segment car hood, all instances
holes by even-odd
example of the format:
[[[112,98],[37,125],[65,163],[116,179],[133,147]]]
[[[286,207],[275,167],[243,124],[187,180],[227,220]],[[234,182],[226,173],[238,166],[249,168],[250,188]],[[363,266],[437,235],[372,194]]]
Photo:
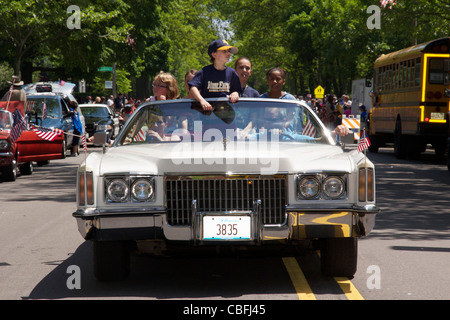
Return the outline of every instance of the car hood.
[[[351,172],[353,165],[353,157],[349,155],[354,152],[346,153],[338,146],[304,143],[268,143],[250,150],[248,144],[229,144],[225,150],[222,142],[212,142],[210,143],[170,143],[112,147],[102,156],[96,155],[99,174],[104,175],[119,173],[141,173],[162,175],[170,173],[220,173],[265,174],[332,171],[337,172]],[[94,164],[88,161],[89,166]]]

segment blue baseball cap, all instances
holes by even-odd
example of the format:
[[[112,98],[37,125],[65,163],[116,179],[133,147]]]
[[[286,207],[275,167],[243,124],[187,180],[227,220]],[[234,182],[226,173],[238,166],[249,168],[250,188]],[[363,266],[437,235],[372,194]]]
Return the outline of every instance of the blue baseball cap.
[[[212,53],[217,51],[220,50],[230,50],[231,53],[234,54],[238,52],[238,48],[233,46],[230,46],[227,41],[223,40],[219,39],[221,40],[216,40],[210,43],[209,46],[208,50],[208,54],[210,57]]]

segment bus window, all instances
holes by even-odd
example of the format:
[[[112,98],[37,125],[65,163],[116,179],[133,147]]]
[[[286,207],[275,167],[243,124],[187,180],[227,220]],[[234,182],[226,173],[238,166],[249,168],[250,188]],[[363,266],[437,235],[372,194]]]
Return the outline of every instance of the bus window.
[[[429,83],[432,84],[444,84],[444,69],[445,59],[437,58],[432,58],[431,60],[430,58],[429,79]]]
[[[417,58],[415,66],[415,86],[418,87],[420,86],[421,82],[421,65],[420,58]]]

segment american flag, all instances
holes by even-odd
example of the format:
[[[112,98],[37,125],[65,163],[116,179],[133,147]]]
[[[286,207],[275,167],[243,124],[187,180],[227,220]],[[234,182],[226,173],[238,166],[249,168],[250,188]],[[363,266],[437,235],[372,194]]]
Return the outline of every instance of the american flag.
[[[34,110],[34,107],[36,103],[36,101],[28,100],[27,99],[25,110],[26,113],[31,112]]]
[[[63,80],[59,80],[58,83],[60,86],[64,86],[65,85],[65,81]]]
[[[38,128],[34,127],[32,130],[41,138],[48,141],[54,141],[56,137],[57,137],[64,133],[63,132],[61,129],[56,129],[58,128],[53,129],[40,127]]]
[[[133,139],[133,140],[137,142],[141,142],[146,140],[145,138],[145,134],[142,128],[135,136]]]
[[[308,119],[306,124],[305,125],[303,129],[302,134],[311,137],[315,137],[316,131],[315,127],[314,126],[310,120]]]
[[[13,126],[10,133],[12,141],[14,142],[20,137],[22,133],[27,127],[27,123],[25,119],[22,115],[20,111],[16,109],[13,114]]]
[[[380,2],[382,7],[385,8],[388,6],[389,6],[389,9],[392,9],[392,6],[396,5],[396,2],[393,0],[381,0]]]
[[[370,145],[370,141],[368,137],[361,136],[361,137],[358,144],[357,148],[358,152],[361,152],[368,148]]]
[[[42,118],[43,120],[47,118],[47,112],[46,101],[44,98],[44,102],[42,108]]]
[[[83,146],[83,149],[86,153],[88,149],[87,148],[86,136],[83,134],[81,137],[82,142]]]

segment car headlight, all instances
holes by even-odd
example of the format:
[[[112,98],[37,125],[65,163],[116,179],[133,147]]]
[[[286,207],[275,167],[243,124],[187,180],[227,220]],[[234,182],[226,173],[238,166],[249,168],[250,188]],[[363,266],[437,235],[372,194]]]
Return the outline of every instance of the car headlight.
[[[320,189],[320,183],[318,179],[316,177],[312,176],[308,176],[301,178],[298,183],[298,196],[304,199],[314,199],[319,195]]]
[[[129,189],[128,184],[125,180],[121,179],[113,179],[108,182],[106,191],[108,199],[113,202],[123,202],[127,200],[128,200],[129,193]]]
[[[117,176],[115,177],[109,177],[105,179],[105,187],[106,201],[110,203],[145,202],[150,202],[155,200],[155,179],[151,176]]]
[[[0,150],[7,150],[9,147],[9,142],[6,140],[0,140]]]
[[[339,177],[335,176],[331,176],[331,177],[326,178],[323,184],[323,191],[326,198],[333,199],[338,199],[342,197],[344,195],[345,191],[345,185],[343,180]]]
[[[297,178],[297,198],[305,200],[317,200],[321,199],[326,200],[337,200],[346,198],[347,191],[346,182],[347,180],[345,175],[329,174],[322,174],[300,175]]]
[[[133,199],[134,199],[138,201],[147,201],[153,198],[154,191],[153,182],[147,179],[138,179],[132,183],[131,192]]]

